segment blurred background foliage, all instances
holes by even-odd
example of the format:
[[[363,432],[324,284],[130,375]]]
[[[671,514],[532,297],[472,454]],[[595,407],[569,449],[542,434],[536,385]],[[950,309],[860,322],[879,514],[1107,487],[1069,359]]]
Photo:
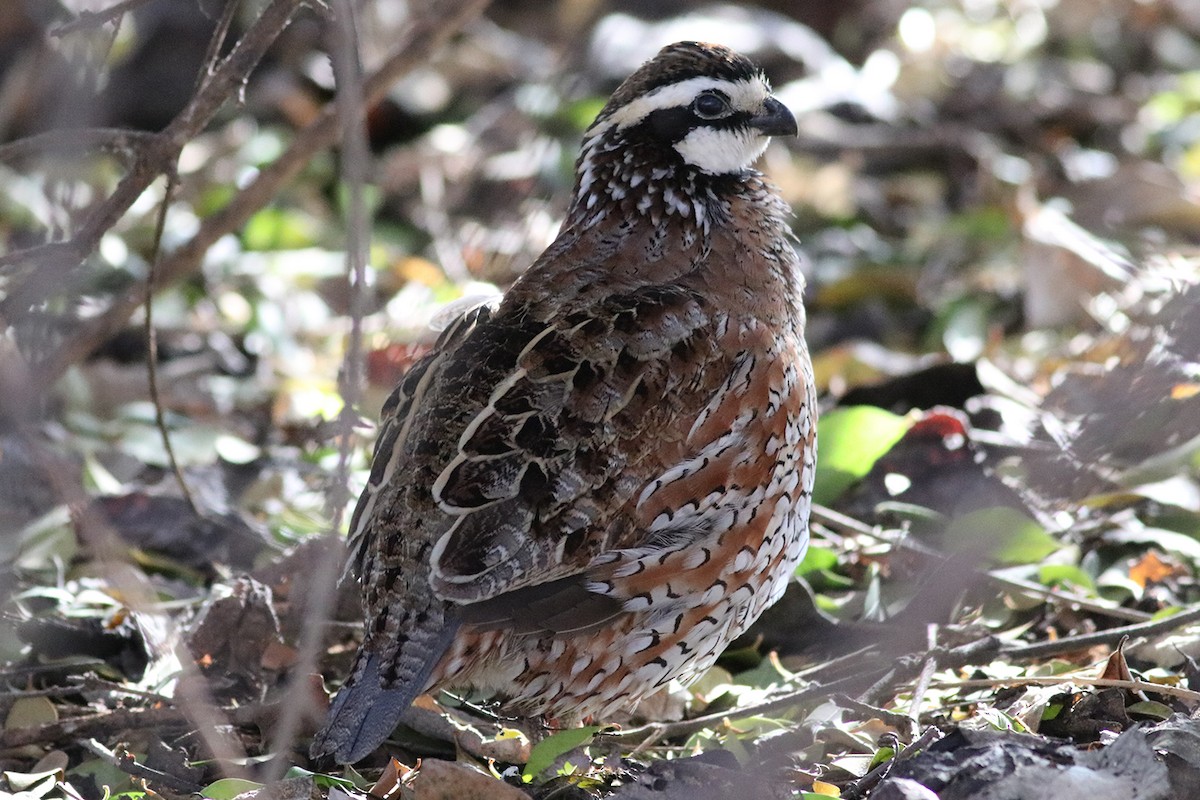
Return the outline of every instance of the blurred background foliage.
[[[191,110],[225,10],[232,30],[220,52],[251,28],[267,2],[133,0],[123,14],[89,17],[107,6],[87,0],[0,0],[0,525],[6,610],[5,659],[28,666],[75,654],[104,662],[103,674],[167,694],[181,667],[153,644],[197,628],[190,613],[228,590],[245,605],[258,595],[232,578],[249,570],[268,591],[270,647],[243,664],[227,652],[218,699],[263,698],[283,685],[308,614],[302,578],[323,534],[344,514],[338,446],[348,453],[351,496],[363,485],[378,407],[404,370],[428,348],[457,301],[502,292],[554,237],[569,195],[579,137],[612,89],[662,45],[681,39],[718,40],[756,59],[799,120],[799,137],[773,143],[761,163],[795,211],[794,228],[807,263],[809,331],[824,412],[814,547],[801,570],[816,598],[797,587],[690,697],[686,714],[767,695],[829,647],[829,625],[891,621],[907,649],[923,649],[926,623],[966,622],[1028,642],[1108,628],[1196,602],[1200,536],[1200,291],[1200,6],[1190,0],[867,0],[740,3],[497,0],[391,86],[367,111],[368,268],[360,296],[346,274],[348,187],[338,146],[324,148],[159,286],[153,308],[161,408],[189,498],[171,473],[149,390],[144,305],[128,315],[112,311],[144,290],[152,262],[183,252],[311,127],[335,98],[332,30],[324,8],[304,6],[204,128],[178,144],[177,181],[156,237],[167,181],[156,180],[80,253],[73,249],[163,129]],[[429,9],[416,3],[357,2],[361,61],[369,74]],[[945,724],[992,702],[917,695],[912,717]],[[342,425],[355,317],[365,344],[352,433]],[[345,668],[349,626],[331,632],[330,676]],[[931,573],[931,560],[966,552],[966,577]],[[135,603],[112,564],[131,566],[145,595]],[[1156,649],[1143,666],[1170,671],[1190,662]],[[132,608],[139,621],[132,646],[112,620]],[[795,750],[810,760],[833,757],[814,738]],[[879,642],[878,631],[851,629],[843,643]],[[1052,588],[1085,605],[1047,603]],[[355,620],[353,597],[341,598],[340,618]]]

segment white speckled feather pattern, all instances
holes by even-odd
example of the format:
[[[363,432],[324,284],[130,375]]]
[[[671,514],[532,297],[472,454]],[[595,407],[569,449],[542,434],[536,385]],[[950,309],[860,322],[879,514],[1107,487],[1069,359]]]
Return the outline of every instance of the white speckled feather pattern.
[[[359,657],[312,749],[343,762],[356,761],[379,745],[417,694],[438,688],[485,689],[522,714],[605,716],[677,678],[686,680],[702,671],[781,594],[805,551],[816,450],[816,406],[811,365],[804,339],[803,284],[786,221],[789,209],[751,165],[771,135],[794,133],[795,123],[750,62],[720,46],[682,43],[668,47],[620,86],[584,138],[572,206],[557,239],[494,307],[476,308],[445,331],[431,354],[411,369],[387,404],[371,477],[352,522],[353,571],[362,581],[366,631]]]

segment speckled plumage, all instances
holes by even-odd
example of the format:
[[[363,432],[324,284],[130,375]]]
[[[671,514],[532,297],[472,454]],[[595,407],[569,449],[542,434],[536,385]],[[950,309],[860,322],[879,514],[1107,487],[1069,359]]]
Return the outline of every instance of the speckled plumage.
[[[795,132],[795,124],[749,61],[722,47],[681,42],[666,48],[619,87],[584,137],[573,200],[560,235],[494,307],[478,307],[455,322],[403,380],[385,406],[372,474],[352,521],[352,566],[362,581],[366,631],[361,652],[311,750],[346,763],[363,757],[382,741],[417,694],[437,688],[475,688],[494,692],[514,711],[527,714],[605,714],[632,703],[673,679],[695,676],[780,595],[805,549],[815,454],[816,409],[811,367],[803,336],[802,283],[785,220],[788,208],[751,165],[771,134]],[[701,105],[696,96],[716,93],[726,102]]]

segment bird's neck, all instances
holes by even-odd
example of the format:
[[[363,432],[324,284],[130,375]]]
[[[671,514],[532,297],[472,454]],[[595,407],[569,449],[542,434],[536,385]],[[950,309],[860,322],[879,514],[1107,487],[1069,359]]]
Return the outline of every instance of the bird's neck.
[[[642,218],[657,226],[667,224],[683,233],[705,238],[713,226],[727,220],[731,205],[750,183],[759,181],[759,173],[748,169],[739,174],[712,175],[678,162],[676,154],[609,143],[602,139],[586,141],[576,166],[577,181],[564,226],[588,228],[611,214],[629,223]]]
[[[505,307],[523,315],[545,320],[565,307],[590,310],[614,293],[633,292],[650,285],[679,285],[704,293],[721,286],[733,311],[786,319],[798,302],[802,283],[786,220],[790,211],[771,184],[757,171],[718,177],[693,174],[683,169],[653,172],[634,161],[599,159],[589,165],[585,149],[574,198],[557,240],[506,294]],[[549,294],[544,288],[551,283],[555,290]]]

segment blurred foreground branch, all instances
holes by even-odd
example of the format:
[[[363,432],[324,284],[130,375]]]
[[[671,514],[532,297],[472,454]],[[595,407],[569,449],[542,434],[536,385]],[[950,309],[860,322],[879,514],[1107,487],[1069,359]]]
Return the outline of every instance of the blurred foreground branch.
[[[337,102],[331,102],[316,120],[300,131],[283,154],[264,168],[221,210],[204,219],[195,235],[159,263],[156,289],[178,282],[198,269],[207,250],[221,237],[239,228],[258,210],[267,204],[284,185],[295,177],[315,154],[338,141],[344,129]],[[404,36],[388,59],[364,79],[364,95],[367,106],[382,98],[393,83],[413,68],[423,63],[455,33],[484,9],[488,0],[455,0],[426,6],[411,21]],[[115,299],[105,312],[87,320],[65,338],[58,348],[32,369],[38,389],[45,389],[69,368],[118,331],[144,300],[146,288],[143,282],[129,287]],[[283,4],[294,6],[294,0],[277,0],[270,8]],[[94,236],[92,248],[107,227]],[[179,118],[189,117],[190,106]],[[146,180],[138,193],[150,184]],[[115,224],[119,214],[108,223]]]
[[[97,248],[103,235],[113,227],[153,182],[171,169],[183,147],[204,129],[229,98],[234,96],[302,4],[303,0],[272,0],[233,48],[206,77],[188,104],[161,133],[143,139],[130,169],[110,196],[90,213],[80,228],[69,241],[43,244],[0,257],[0,269],[20,264],[37,264],[32,277],[6,299],[6,305],[18,309],[39,303],[48,290],[61,285],[66,275],[80,267],[86,257]]]

